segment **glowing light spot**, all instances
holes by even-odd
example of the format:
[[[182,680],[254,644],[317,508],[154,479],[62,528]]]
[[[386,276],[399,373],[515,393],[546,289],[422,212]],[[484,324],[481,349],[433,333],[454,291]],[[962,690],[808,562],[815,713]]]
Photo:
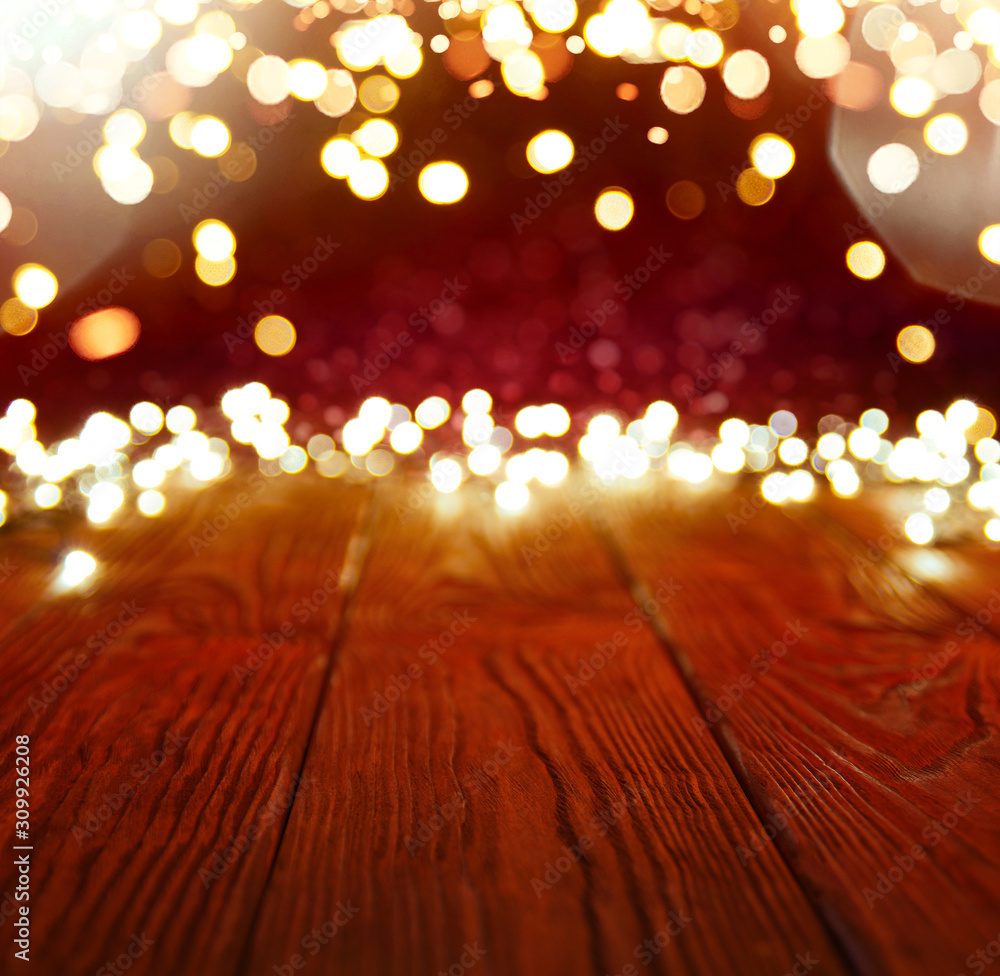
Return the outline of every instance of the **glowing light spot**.
[[[971,401],[963,399],[951,404],[945,413],[945,419],[948,424],[953,425],[964,431],[977,421],[979,413],[977,405]]]
[[[276,105],[285,99],[291,91],[292,77],[289,65],[280,57],[273,55],[265,55],[253,61],[247,72],[246,83],[251,95],[262,105]]]
[[[924,129],[924,137],[926,144],[936,152],[943,155],[955,155],[959,153],[966,147],[968,140],[968,129],[963,119],[954,114],[946,113],[934,117],[926,125]]]
[[[135,313],[125,307],[108,307],[86,315],[76,320],[71,327],[68,336],[71,347],[80,358],[90,361],[98,361],[123,354],[134,346],[140,335],[140,322]]]
[[[882,146],[871,155],[867,164],[867,174],[870,182],[876,189],[884,193],[893,194],[901,193],[912,185],[918,177],[920,170],[919,160],[915,152],[907,146],[899,143],[889,143]]]
[[[496,503],[503,511],[514,512],[523,510],[527,505],[530,499],[530,492],[524,483],[512,481],[506,481],[498,485],[495,494]]]
[[[221,155],[229,148],[231,141],[230,133],[226,125],[219,119],[209,116],[198,118],[192,127],[190,137],[193,149],[199,154],[206,157],[216,157]]]
[[[821,457],[827,460],[833,460],[842,456],[846,447],[846,443],[843,437],[839,434],[834,432],[824,434],[820,437],[817,443],[817,451]]]
[[[704,77],[694,68],[684,65],[667,68],[662,79],[660,90],[661,99],[668,109],[677,114],[689,114],[697,109],[703,102],[707,87]]]
[[[373,119],[365,122],[356,132],[357,139],[361,147],[372,156],[383,157],[388,155],[397,147],[399,140],[398,132],[393,124],[383,119]]]
[[[795,151],[788,141],[779,136],[769,133],[757,137],[751,144],[749,153],[752,164],[761,174],[771,179],[777,179],[786,175],[793,167],[795,160]]]
[[[282,316],[274,315],[268,315],[261,319],[255,327],[254,336],[255,342],[259,349],[267,355],[277,357],[286,355],[294,348],[296,341],[296,333],[292,323]]]
[[[120,109],[108,117],[103,128],[104,137],[109,144],[115,144],[133,148],[141,142],[146,132],[146,126],[145,121],[139,113],[131,109]]]
[[[539,27],[544,31],[551,33],[560,33],[570,28],[575,22],[578,15],[576,0],[535,0],[530,6],[531,16]]]
[[[230,229],[221,221],[210,219],[198,224],[194,230],[192,237],[195,248],[201,256],[210,261],[224,261],[232,256],[236,247],[235,237]]]
[[[877,278],[885,268],[886,260],[885,253],[878,244],[868,241],[862,241],[851,245],[847,251],[846,260],[847,266],[852,273],[858,277],[867,280]]]
[[[741,201],[751,206],[760,206],[765,204],[773,197],[775,189],[775,181],[762,173],[754,167],[748,167],[741,172],[737,178],[736,185],[736,191]]]
[[[390,446],[400,454],[410,454],[420,446],[423,436],[423,430],[418,424],[411,421],[405,421],[393,429],[390,439]]]
[[[859,459],[866,460],[873,458],[879,450],[881,441],[878,432],[863,426],[851,432],[848,441],[848,446],[852,454]]]
[[[985,258],[993,263],[1000,264],[1000,224],[994,224],[985,228],[980,234],[978,240],[978,246],[980,251]]]
[[[526,152],[527,159],[532,168],[538,172],[546,174],[558,171],[566,167],[572,161],[575,150],[571,139],[564,133],[558,130],[547,130],[533,137],[528,144]]]
[[[171,433],[180,434],[192,430],[197,422],[197,418],[195,413],[190,407],[179,405],[170,409],[167,413],[165,419],[166,427]]]
[[[415,411],[414,416],[417,423],[426,430],[438,427],[447,421],[451,412],[449,403],[441,397],[433,396],[422,401]]]
[[[195,261],[195,270],[199,279],[206,284],[213,287],[219,287],[229,282],[236,274],[236,261],[231,257],[217,261],[208,260],[204,256],[199,254]]]
[[[770,70],[766,58],[757,51],[750,49],[745,49],[733,53],[725,62],[722,69],[723,82],[729,91],[736,97],[747,100],[756,98],[763,94],[769,84]]]
[[[7,334],[18,336],[28,334],[36,326],[38,319],[38,313],[36,309],[30,307],[17,298],[9,298],[0,307],[0,325]]]
[[[916,325],[911,325],[903,328],[898,334],[896,343],[898,351],[903,358],[912,363],[924,363],[933,356],[935,349],[935,340],[932,332],[924,326]]]
[[[371,200],[376,199],[384,194],[389,185],[389,175],[383,163],[377,159],[361,159],[357,165],[353,167],[347,178],[349,187],[355,195],[362,199]]]
[[[501,71],[504,82],[510,91],[523,96],[531,96],[536,94],[542,89],[545,80],[544,67],[539,57],[532,51],[520,49],[515,49],[503,58],[501,64]]]
[[[358,148],[350,139],[340,137],[329,140],[324,146],[321,155],[321,164],[324,170],[331,176],[342,179],[346,179],[358,164],[361,158]]]
[[[631,195],[625,190],[618,188],[610,188],[603,191],[598,197],[595,203],[594,211],[597,221],[604,229],[615,231],[621,230],[628,225],[634,214],[634,207]]]
[[[838,32],[844,24],[845,20],[844,10],[836,0],[801,0],[798,6],[797,17],[799,29],[805,35],[811,37],[823,37]]]
[[[926,114],[932,107],[936,98],[936,93],[933,85],[924,78],[916,77],[904,77],[897,80],[890,90],[890,101],[897,112],[902,115],[915,118]]]
[[[154,435],[162,429],[164,422],[164,415],[162,410],[156,405],[147,401],[143,401],[134,405],[129,413],[129,422],[137,431],[148,436]]]
[[[930,516],[925,513],[915,513],[906,520],[904,527],[907,537],[916,544],[923,545],[932,541],[934,537],[934,524]]]
[[[715,65],[721,60],[724,50],[721,38],[713,31],[705,29],[696,29],[685,39],[684,48],[685,55],[691,63],[699,67],[710,67]]]
[[[887,430],[889,422],[888,416],[884,411],[874,408],[863,412],[860,418],[860,423],[862,427],[873,431],[877,434],[882,434]]]
[[[659,145],[665,144],[668,138],[668,132],[665,128],[658,126],[654,126],[648,130],[647,135],[648,141],[654,144]]]
[[[138,495],[137,500],[137,506],[139,511],[144,515],[148,517],[155,517],[161,514],[165,507],[165,497],[161,492],[154,490],[145,490]]]
[[[307,59],[298,59],[291,62],[289,66],[289,85],[290,93],[302,100],[313,100],[319,97],[327,87],[327,76],[326,69],[318,62]]]
[[[442,458],[432,465],[431,474],[432,483],[437,490],[445,494],[453,492],[460,486],[462,479],[462,470],[458,462],[451,458]]]
[[[97,568],[97,562],[90,554],[80,550],[73,550],[65,556],[59,582],[66,587],[75,587],[93,575]]]
[[[40,309],[50,304],[56,296],[58,289],[58,283],[54,274],[43,266],[36,264],[26,264],[17,269],[12,276],[12,284],[16,297],[26,306],[33,309]]]
[[[37,486],[34,491],[33,496],[34,502],[39,508],[46,509],[52,508],[58,504],[62,497],[62,492],[60,488],[54,484],[44,483]]]
[[[460,165],[450,162],[436,162],[428,165],[421,171],[418,180],[419,192],[430,202],[440,204],[451,204],[463,199],[468,189],[468,178],[464,170]]]

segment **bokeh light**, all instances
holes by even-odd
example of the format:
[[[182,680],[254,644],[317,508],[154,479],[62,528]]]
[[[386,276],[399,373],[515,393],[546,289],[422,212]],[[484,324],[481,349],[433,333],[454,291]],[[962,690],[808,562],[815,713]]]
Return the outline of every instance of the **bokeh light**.
[[[296,332],[291,322],[282,316],[274,315],[264,316],[257,324],[254,333],[255,343],[261,351],[270,356],[278,357],[286,355],[294,348],[296,340]]]
[[[418,184],[421,195],[430,202],[440,204],[451,204],[463,199],[468,189],[469,181],[464,169],[458,164],[451,162],[436,162],[425,166],[418,177]]]
[[[615,231],[621,230],[628,225],[634,214],[634,207],[631,195],[625,190],[618,188],[610,188],[601,192],[595,203],[594,209],[595,217],[603,229]]]
[[[878,277],[885,268],[886,258],[883,249],[876,243],[869,241],[861,241],[849,246],[846,256],[847,267],[856,276],[862,279],[869,280]]]
[[[923,363],[930,359],[934,354],[936,342],[933,335],[929,329],[920,325],[911,325],[903,328],[898,334],[896,343],[898,351],[903,358],[912,363]]]

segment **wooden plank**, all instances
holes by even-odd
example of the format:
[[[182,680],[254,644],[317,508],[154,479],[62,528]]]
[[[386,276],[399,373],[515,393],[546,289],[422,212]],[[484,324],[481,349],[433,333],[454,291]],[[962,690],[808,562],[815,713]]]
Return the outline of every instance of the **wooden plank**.
[[[365,498],[362,490],[303,477],[266,483],[241,477],[193,496],[185,509],[153,523],[133,520],[108,531],[70,522],[49,549],[55,556],[74,546],[93,552],[101,568],[90,590],[53,594],[7,628],[0,667],[2,767],[11,784],[15,735],[31,739],[31,961],[25,965],[4,948],[0,970],[29,973],[92,973],[129,950],[138,955],[130,971],[138,973],[228,973],[233,970],[269,872],[295,789],[320,790],[320,786],[298,778],[346,591],[338,583]],[[0,904],[16,889],[10,856],[0,869]],[[13,811],[0,825],[0,840],[8,852],[13,841]],[[49,559],[49,581],[59,560]]]
[[[534,514],[498,515],[489,495],[481,506],[468,493],[410,507],[411,489],[385,486],[370,557],[305,768],[305,776],[323,785],[297,800],[241,971],[252,974],[292,973],[308,965],[325,972],[400,973],[478,972],[524,974],[787,973],[800,957],[818,960],[811,972],[843,973],[836,951],[775,850],[768,847],[744,869],[735,848],[761,826],[712,738],[697,736],[692,699],[583,520],[582,509],[559,494],[536,500]],[[651,599],[670,602],[672,567],[651,583]],[[603,666],[591,673],[583,659],[593,657]]]
[[[692,509],[692,500],[678,493],[670,503],[660,493],[654,501],[623,495],[609,517],[609,535],[636,579],[649,581],[670,570],[684,586],[684,596],[660,610],[664,633],[702,704],[702,720],[728,751],[762,817],[776,828],[774,840],[864,973],[958,973],[1000,932],[1000,780],[997,770],[998,684],[996,679],[997,641],[983,632],[923,682],[919,671],[940,658],[959,621],[954,608],[880,559],[855,572],[855,549],[844,544],[843,533],[820,532],[815,523],[732,494]]]
[[[912,543],[904,532],[906,516],[920,510],[920,498],[925,489],[867,490],[858,499],[846,500],[823,494],[802,516],[831,520],[851,534],[842,541],[852,552],[852,562],[857,572],[864,573],[869,564],[884,563],[883,575],[893,575],[893,567],[938,594],[968,617],[959,639],[986,629],[1000,637],[1000,546],[981,537],[974,542],[962,537],[960,541],[927,546]],[[962,519],[960,512],[953,518]]]

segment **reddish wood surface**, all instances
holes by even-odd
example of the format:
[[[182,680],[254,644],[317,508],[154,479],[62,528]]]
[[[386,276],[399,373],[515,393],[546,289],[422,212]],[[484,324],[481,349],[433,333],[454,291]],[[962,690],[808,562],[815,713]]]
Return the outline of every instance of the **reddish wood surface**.
[[[94,973],[105,963],[151,939],[129,970],[136,973],[233,972],[290,809],[328,660],[328,646],[343,598],[337,589],[314,614],[298,604],[321,586],[330,569],[338,579],[363,501],[358,491],[340,491],[332,507],[314,490],[303,497],[278,484],[259,495],[197,556],[189,542],[222,505],[243,504],[238,488],[230,485],[192,498],[190,510],[165,520],[102,532],[74,526],[44,549],[23,547],[23,589],[42,590],[66,548],[84,547],[101,561],[103,575],[90,592],[51,596],[5,627],[0,672],[4,701],[0,731],[5,785],[13,786],[14,735],[31,736],[31,961],[26,965],[11,954],[12,921],[4,920],[3,972],[58,974]],[[265,661],[249,657],[266,634],[280,634],[284,623],[288,639]],[[249,838],[252,825],[259,832],[233,864],[215,859],[238,839]],[[0,902],[17,887],[6,854],[0,872]],[[14,844],[12,803],[0,827],[5,852]],[[107,631],[114,622],[124,626],[115,640]]]
[[[981,632],[928,681],[920,681],[920,668],[939,659],[962,618],[953,606],[882,559],[856,571],[857,542],[768,506],[732,530],[740,502],[731,496],[693,508],[687,500],[622,503],[610,520],[610,535],[635,578],[652,580],[669,568],[685,585],[684,594],[661,611],[666,638],[701,700],[713,734],[726,746],[763,819],[787,815],[774,840],[862,972],[958,973],[1000,933],[1000,778],[998,774],[998,640]],[[789,643],[770,657],[758,656],[783,638]]]
[[[313,957],[308,934],[335,919],[338,904],[359,910],[315,956],[330,972],[437,973],[461,964],[466,945],[485,950],[476,972],[550,974],[645,972],[782,974],[809,952],[820,961],[814,972],[841,973],[837,954],[773,848],[744,869],[734,848],[760,825],[713,741],[696,736],[691,698],[602,551],[568,499],[555,495],[534,520],[499,518],[488,504],[436,519],[429,504],[404,525],[393,514],[404,495],[387,491],[348,636],[339,651],[329,695],[306,766],[306,775],[324,785],[296,803],[247,957],[251,974]],[[419,650],[448,630],[457,612],[475,619],[440,658]],[[587,682],[579,661],[619,633],[626,641]],[[376,717],[377,695],[396,698],[391,689],[412,665],[407,688]],[[585,836],[593,843],[579,863],[559,860]],[[549,525],[557,539],[538,557],[528,551]],[[455,811],[423,835],[419,829],[450,801]],[[662,952],[646,955],[642,943],[662,932]],[[489,763],[506,747],[506,758],[490,776]]]
[[[466,491],[411,508],[408,486],[380,481],[373,517],[367,489],[305,477],[277,479],[240,502],[251,482],[238,479],[191,496],[189,508],[167,518],[101,531],[47,516],[0,531],[0,576],[7,557],[15,568],[0,585],[0,752],[5,784],[12,783],[14,734],[32,736],[32,964],[13,960],[6,894],[14,886],[9,855],[0,870],[0,971],[85,976],[137,945],[132,933],[153,940],[128,971],[143,974],[263,974],[299,972],[549,974],[741,973],[780,976],[809,958],[812,973],[969,974],[1000,931],[1000,829],[997,825],[997,649],[992,620],[967,641],[957,630],[1000,582],[989,547],[930,549],[916,555],[894,542],[883,558],[857,561],[882,516],[867,500],[762,510],[731,532],[740,497],[604,491],[590,510],[556,491],[536,495],[528,512],[509,518]],[[78,546],[95,554],[103,571],[88,592],[50,590],[64,552]],[[235,501],[239,515],[197,556],[189,539]],[[142,609],[99,654],[87,644],[134,600]],[[798,620],[805,631],[761,674],[757,654]],[[213,859],[253,824],[263,829],[231,867]],[[83,652],[88,665],[49,703],[40,694]],[[259,668],[247,655],[284,624],[293,631]],[[934,844],[928,835],[969,790],[974,802]],[[754,679],[714,723],[705,707],[736,691],[744,674]],[[471,618],[443,654],[428,646],[456,622]],[[303,602],[332,579],[347,579],[310,610]],[[13,805],[7,800],[0,840],[10,850]],[[891,878],[916,842],[925,855]],[[933,664],[956,634],[961,651]],[[581,659],[597,654],[604,667],[581,671]]]

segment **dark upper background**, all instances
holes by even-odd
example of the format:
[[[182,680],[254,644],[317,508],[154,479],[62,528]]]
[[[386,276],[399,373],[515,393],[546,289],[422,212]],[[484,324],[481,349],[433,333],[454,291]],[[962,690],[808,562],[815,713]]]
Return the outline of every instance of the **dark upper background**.
[[[798,161],[765,207],[748,207],[725,187],[744,163],[751,139],[806,102],[814,85],[793,66],[791,38],[779,47],[766,40],[766,28],[777,21],[795,31],[787,10],[762,3],[725,36],[727,47],[754,46],[768,54],[773,77],[767,93],[737,116],[716,71],[709,70],[704,106],[689,116],[673,116],[658,99],[662,65],[632,65],[583,53],[542,102],[515,97],[504,89],[495,63],[487,73],[498,86],[431,157],[461,162],[472,181],[464,201],[444,208],[422,200],[413,176],[375,202],[361,201],[320,169],[319,149],[339,126],[306,103],[290,101],[288,121],[261,152],[253,179],[224,188],[198,216],[223,219],[236,233],[238,274],[226,287],[210,288],[193,275],[192,219],[181,214],[217,170],[217,162],[174,147],[162,122],[151,124],[141,154],[173,158],[182,173],[177,188],[128,208],[106,197],[88,161],[59,181],[51,169],[98,119],[68,125],[46,118],[30,139],[10,146],[0,163],[7,194],[38,215],[39,233],[28,246],[2,245],[3,280],[23,261],[38,260],[58,274],[61,293],[26,337],[0,336],[0,380],[9,397],[28,396],[38,404],[43,437],[64,431],[95,408],[123,409],[137,399],[210,404],[234,382],[260,378],[321,424],[334,425],[365,396],[377,393],[413,406],[431,392],[456,398],[473,385],[488,388],[501,410],[553,398],[571,407],[617,406],[630,413],[653,398],[671,399],[688,415],[736,414],[758,422],[781,405],[815,419],[830,411],[849,416],[876,404],[901,419],[961,395],[996,403],[997,309],[971,303],[959,312],[944,293],[916,285],[890,253],[887,269],[876,281],[858,281],[845,268],[846,226],[859,217],[828,162],[829,104],[822,105],[792,137]],[[99,363],[86,363],[67,349],[26,382],[17,367],[33,364],[51,332],[64,331],[80,303],[103,288],[116,268],[134,277],[118,300],[141,318],[142,335],[131,352]],[[518,232],[510,218],[541,192],[545,179],[523,165],[523,144],[542,128],[559,127],[580,145],[600,134],[607,118],[619,118],[628,128],[529,226]],[[451,77],[425,43],[439,27],[419,13],[411,25],[424,34],[425,64],[415,78],[403,81],[400,105],[389,117],[401,130],[400,149],[386,161],[391,173],[467,94],[467,83]],[[335,16],[305,32],[291,29],[295,9],[275,2],[236,16],[250,42],[285,57],[310,56],[334,64],[328,39]],[[295,324],[299,342],[288,356],[270,359],[249,340],[233,346],[224,339],[276,287],[287,297],[277,310]],[[770,307],[779,288],[796,297],[787,312],[701,398],[687,399],[690,384],[738,335],[743,322]],[[207,89],[194,90],[192,108],[223,117],[238,141],[260,132],[262,117],[243,84],[227,73]],[[920,366],[892,358],[899,328],[948,310],[933,359]],[[636,202],[635,218],[621,233],[602,231],[591,213],[598,192],[611,184],[626,187]],[[403,328],[414,332],[415,342],[359,394],[349,380]],[[143,270],[141,248],[161,236],[178,242],[185,257],[180,272],[165,280]],[[675,218],[665,206],[666,190],[681,179],[696,181],[706,193],[705,211],[691,222]],[[609,297],[619,306],[590,345],[565,357],[570,328]],[[660,245],[673,255],[627,303],[613,287]],[[431,328],[418,336],[410,318],[456,278],[468,287]],[[327,236],[341,245],[300,288],[290,289],[281,277]],[[666,145],[653,145],[645,134],[655,124],[670,130]],[[634,102],[616,97],[622,81],[639,87]]]

